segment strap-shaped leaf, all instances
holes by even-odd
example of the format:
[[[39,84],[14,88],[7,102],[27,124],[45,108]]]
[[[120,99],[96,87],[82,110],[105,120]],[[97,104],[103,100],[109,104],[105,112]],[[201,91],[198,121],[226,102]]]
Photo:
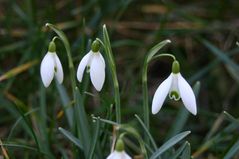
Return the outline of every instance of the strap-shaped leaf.
[[[184,132],[183,132],[175,136],[170,139],[165,143],[155,152],[154,152],[150,158],[151,159],[155,159],[161,155],[163,153],[176,144],[184,138],[189,134],[191,133],[190,131],[186,131]]]
[[[168,40],[165,40],[161,42],[156,45],[151,49],[150,50],[147,57],[147,64],[159,50],[167,44],[172,42],[171,41],[167,39]]]
[[[82,144],[79,139],[74,136],[68,131],[63,128],[59,127],[58,130],[68,139],[72,142],[78,147],[81,149],[83,149],[83,148]]]

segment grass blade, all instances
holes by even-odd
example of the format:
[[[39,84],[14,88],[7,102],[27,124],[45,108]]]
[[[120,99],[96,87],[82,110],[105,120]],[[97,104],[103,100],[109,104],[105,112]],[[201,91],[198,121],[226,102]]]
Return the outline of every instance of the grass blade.
[[[90,144],[91,138],[90,140],[91,133],[90,135],[89,124],[87,118],[86,112],[85,111],[83,103],[82,105],[81,95],[80,95],[78,87],[76,87],[74,91],[74,99],[76,100],[75,111],[75,115],[77,122],[76,121],[77,126],[77,130],[79,133],[80,140],[82,141],[82,145],[84,150],[85,157],[88,158],[89,156]]]
[[[153,138],[148,130],[146,126],[143,122],[138,115],[135,114],[136,119],[137,119],[143,128],[150,140],[153,146],[154,150],[157,150],[157,146]]]
[[[148,63],[158,51],[166,45],[166,44],[171,43],[171,41],[167,39],[168,40],[165,40],[161,42],[156,45],[151,49],[150,50],[147,56],[146,61]]]
[[[94,120],[95,124],[93,125],[96,127],[95,130],[94,138],[93,139],[92,144],[89,155],[89,159],[93,159],[94,154],[96,146],[98,139],[99,134],[100,122],[98,118],[95,122]]]
[[[222,112],[224,113],[228,120],[232,122],[232,123],[236,123],[239,124],[239,120],[235,118],[227,112],[226,111]]]
[[[224,159],[230,159],[235,155],[238,153],[239,153],[239,141],[238,139],[235,143],[234,145],[233,143],[233,145],[228,151],[224,157]]]
[[[63,109],[65,113],[67,120],[71,128],[73,127],[73,108],[70,106],[69,106],[71,103],[70,99],[66,91],[65,87],[57,82],[55,82],[57,87],[57,89],[60,95],[60,98],[62,102]]]
[[[183,151],[181,158],[184,159],[190,159],[191,157],[191,147],[189,143],[187,143],[185,149]]]
[[[63,128],[59,127],[58,130],[68,139],[72,142],[78,147],[81,149],[83,149],[82,143],[81,143],[79,139],[78,139],[74,136],[68,131]]]
[[[183,151],[188,143],[187,141],[182,145],[181,145],[172,157],[172,159],[177,159],[179,156]]]
[[[183,132],[173,137],[163,144],[158,150],[154,152],[150,158],[151,159],[155,159],[161,155],[163,153],[176,144],[192,132],[188,131],[184,131],[186,132]]]
[[[208,41],[203,39],[201,41],[211,52],[212,53],[218,57],[220,59],[226,64],[228,64],[232,67],[236,69],[238,72],[239,70],[239,66],[229,58],[226,54],[226,53],[223,52],[216,47]]]

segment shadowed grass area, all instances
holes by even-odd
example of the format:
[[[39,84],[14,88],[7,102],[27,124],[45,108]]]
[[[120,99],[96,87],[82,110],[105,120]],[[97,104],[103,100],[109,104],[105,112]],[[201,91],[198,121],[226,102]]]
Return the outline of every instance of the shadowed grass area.
[[[117,1],[105,0],[71,1],[67,0],[51,1],[25,0],[21,1],[11,0],[0,0],[0,118],[0,142],[2,150],[0,154],[6,158],[85,158],[105,158],[110,153],[112,146],[112,141],[116,140],[118,125],[120,128],[119,132],[129,131],[124,139],[126,150],[130,156],[157,158],[159,154],[161,159],[174,158],[189,158],[193,156],[197,158],[238,158],[238,128],[239,104],[238,95],[239,73],[238,57],[239,49],[236,43],[238,39],[238,28],[239,2],[231,0],[227,1],[203,1],[195,0],[191,1],[121,0]],[[150,130],[144,120],[144,115],[141,76],[146,55],[152,47],[166,39],[170,39],[171,43],[162,48],[158,53],[172,53],[180,63],[182,75],[186,78],[194,89],[197,98],[198,116],[190,115],[181,102],[167,100],[158,114],[151,115],[151,106],[152,98],[158,86],[171,72],[171,58],[154,59],[148,64],[147,84],[150,126]],[[119,91],[121,110],[121,126],[116,124],[115,103],[116,99],[114,95],[116,91],[113,86],[117,84],[112,81],[110,64],[106,61],[106,80],[102,91],[98,93],[92,85],[88,74],[84,74],[83,83],[76,82],[77,90],[72,85],[73,78],[71,71],[76,70],[80,61],[84,55],[90,51],[92,41],[99,37],[106,44],[102,26],[106,23],[112,49],[119,86]],[[56,39],[57,53],[62,63],[64,72],[64,81],[61,86],[54,80],[48,89],[44,88],[40,75],[40,62],[47,51],[49,42],[56,34],[49,28],[45,27],[45,23],[51,23],[64,32],[69,41],[74,68],[70,71],[65,47],[61,40]],[[86,121],[82,123],[81,116],[77,115],[86,110]],[[83,134],[85,122],[89,122],[89,132]],[[100,51],[104,57],[108,55],[103,46]],[[172,138],[176,143],[169,142]],[[127,128],[124,124],[132,126]],[[184,140],[185,134],[189,135]],[[144,155],[144,149],[148,152]]]

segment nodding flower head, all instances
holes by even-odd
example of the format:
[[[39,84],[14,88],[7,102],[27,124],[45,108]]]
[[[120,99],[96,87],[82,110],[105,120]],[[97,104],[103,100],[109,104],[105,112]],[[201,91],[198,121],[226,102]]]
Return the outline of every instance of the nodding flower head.
[[[79,82],[82,82],[84,71],[87,66],[87,69],[90,74],[90,78],[93,85],[97,91],[100,91],[102,89],[105,79],[105,62],[103,57],[99,51],[100,49],[100,44],[98,40],[96,40],[92,43],[91,50],[84,56],[79,64],[77,71],[77,78]]]
[[[152,113],[155,114],[160,110],[168,94],[170,99],[173,99],[177,101],[181,98],[184,105],[188,110],[190,112],[194,115],[196,115],[197,114],[196,99],[193,91],[191,87],[188,83],[182,76],[180,73],[180,66],[178,62],[178,61],[175,60],[172,65],[172,72],[167,79],[166,79],[160,84],[155,93],[153,98],[152,105]]]
[[[55,76],[58,82],[61,83],[63,82],[63,75],[64,77],[62,66],[60,61],[56,53],[56,47],[54,42],[52,40],[49,45],[48,51],[44,57],[41,63],[40,68],[40,72],[42,81],[45,87],[48,87],[52,81],[54,77]]]

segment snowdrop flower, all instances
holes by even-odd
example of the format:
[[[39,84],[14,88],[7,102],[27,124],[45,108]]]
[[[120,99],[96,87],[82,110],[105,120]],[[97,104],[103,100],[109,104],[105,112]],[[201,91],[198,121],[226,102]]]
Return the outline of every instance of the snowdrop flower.
[[[98,40],[96,40],[92,43],[91,50],[91,51],[84,56],[79,64],[77,71],[77,78],[80,83],[82,80],[84,71],[87,66],[87,72],[91,73],[90,74],[90,78],[93,85],[97,91],[100,91],[102,89],[105,79],[105,62],[103,57],[99,51],[100,47],[100,44]]]
[[[116,145],[115,150],[106,158],[109,159],[132,159],[124,150],[124,144],[122,140],[123,139],[118,139]]]
[[[52,40],[49,45],[49,48],[47,53],[44,57],[41,63],[40,70],[41,78],[43,83],[45,87],[48,87],[55,76],[58,82],[61,83],[63,82],[63,71],[61,63],[55,51],[56,49],[55,43]]]
[[[196,101],[194,93],[191,87],[187,82],[182,76],[180,73],[180,67],[178,61],[175,60],[172,65],[172,72],[167,79],[162,82],[157,89],[154,95],[152,103],[152,114],[156,114],[161,108],[165,99],[166,99],[168,93],[170,99],[175,99],[173,100],[177,101],[181,98],[184,105],[188,110],[190,112],[194,115],[198,114],[197,113]]]

